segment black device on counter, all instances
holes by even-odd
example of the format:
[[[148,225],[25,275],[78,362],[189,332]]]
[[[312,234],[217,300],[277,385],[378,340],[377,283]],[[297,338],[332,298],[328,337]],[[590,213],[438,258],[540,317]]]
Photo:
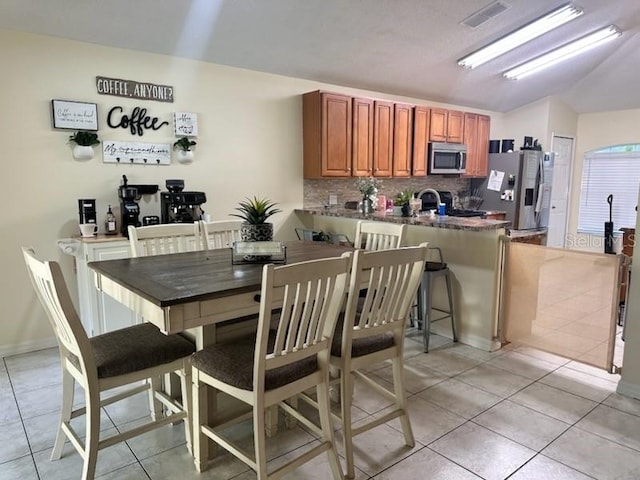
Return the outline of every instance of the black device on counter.
[[[484,217],[487,213],[479,210],[463,209],[458,209],[453,207],[453,194],[449,191],[438,191],[441,202],[445,204],[445,214],[449,216],[464,217]],[[435,210],[437,213],[438,209],[437,200],[435,196],[432,192],[425,192],[422,196],[422,211]]]
[[[137,201],[138,195],[138,190],[133,186],[129,186],[126,175],[123,175],[123,184],[119,187],[118,192],[121,208],[121,231],[122,235],[128,238],[128,226],[132,225],[136,227],[142,226],[139,219],[140,211]]]
[[[97,223],[96,206],[96,199],[78,199],[79,219],[79,224],[93,223],[93,224]]]
[[[166,187],[169,192],[161,192],[161,221],[163,224],[168,223],[191,223],[201,219],[203,212],[202,206],[206,201],[206,196],[204,192],[184,192],[184,180],[171,180],[166,180]]]

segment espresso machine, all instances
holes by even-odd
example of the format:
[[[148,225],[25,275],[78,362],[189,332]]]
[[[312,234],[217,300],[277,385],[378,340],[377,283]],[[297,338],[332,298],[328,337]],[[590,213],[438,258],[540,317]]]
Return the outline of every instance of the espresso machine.
[[[201,219],[203,212],[202,206],[206,201],[206,196],[204,192],[184,192],[184,180],[166,180],[166,184],[167,192],[161,192],[161,223],[191,223]]]
[[[91,223],[96,224],[96,199],[78,199],[79,219],[79,224],[84,224]]]
[[[123,174],[123,183],[118,190],[118,195],[120,200],[121,212],[121,231],[122,235],[128,238],[128,226],[131,225],[138,227],[142,225],[139,219],[140,209],[137,202],[138,194],[138,189],[134,186],[129,186],[127,177]]]

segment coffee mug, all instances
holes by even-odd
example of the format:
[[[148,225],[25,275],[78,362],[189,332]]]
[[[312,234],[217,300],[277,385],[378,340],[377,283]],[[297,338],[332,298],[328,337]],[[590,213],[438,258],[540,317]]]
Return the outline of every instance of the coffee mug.
[[[98,230],[98,226],[96,224],[92,223],[88,223],[84,224],[79,224],[80,229],[82,237],[93,237],[95,233],[96,234]]]

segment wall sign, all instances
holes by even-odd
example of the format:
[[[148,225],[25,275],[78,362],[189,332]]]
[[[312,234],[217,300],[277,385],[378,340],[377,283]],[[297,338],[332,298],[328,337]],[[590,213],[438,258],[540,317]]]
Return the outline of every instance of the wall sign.
[[[163,102],[174,102],[173,94],[174,90],[172,86],[162,85],[105,77],[97,76],[96,81],[97,93],[102,94],[146,100],[151,100]]]
[[[154,165],[169,165],[171,152],[170,148],[170,144],[158,143],[126,142],[102,140],[103,152],[103,163],[110,163],[135,164]]]
[[[147,108],[134,107],[130,115],[123,114],[123,107],[119,106],[115,106],[109,110],[107,117],[107,123],[110,128],[118,128],[129,129],[132,135],[136,135],[143,136],[145,129],[158,130],[162,127],[169,124],[167,121],[162,121],[157,117],[151,117],[147,115]]]
[[[197,118],[197,114],[193,113],[183,112],[174,112],[174,130],[176,135],[193,136],[198,136]]]
[[[59,100],[54,99],[52,102],[52,109],[53,127],[61,129],[85,130],[98,131],[97,104],[93,103]]]

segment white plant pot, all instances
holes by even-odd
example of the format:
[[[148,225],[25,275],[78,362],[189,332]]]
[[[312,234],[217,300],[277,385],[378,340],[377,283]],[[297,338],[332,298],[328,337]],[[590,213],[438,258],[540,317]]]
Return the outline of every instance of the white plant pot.
[[[184,150],[177,150],[176,155],[178,162],[183,163],[189,163],[193,162],[194,158],[193,151],[191,150],[186,151]]]
[[[88,160],[94,158],[94,150],[92,146],[87,146],[75,145],[72,152],[74,159],[79,160]]]

